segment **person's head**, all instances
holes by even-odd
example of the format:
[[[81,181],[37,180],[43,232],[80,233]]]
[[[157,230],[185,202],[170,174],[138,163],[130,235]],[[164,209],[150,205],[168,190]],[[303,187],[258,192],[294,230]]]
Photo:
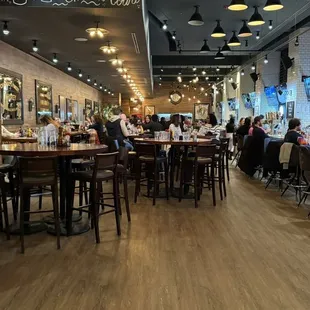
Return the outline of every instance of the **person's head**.
[[[116,107],[113,107],[111,111],[113,115],[118,116],[122,113],[122,111],[119,106],[114,106]]]
[[[216,116],[212,113],[210,113],[209,116],[209,124],[213,125],[211,126],[213,127],[217,125],[217,120]]]
[[[229,122],[230,124],[234,124],[235,122],[235,118],[232,116],[231,115]]]
[[[179,126],[180,122],[180,118],[179,114],[176,114],[172,115],[171,119],[171,123],[175,125],[177,127]]]
[[[252,123],[252,121],[251,117],[247,117],[246,119],[245,117],[244,124],[245,126],[250,127]]]
[[[254,119],[254,126],[258,127],[262,127],[262,120],[261,116],[256,116]]]
[[[290,131],[291,130],[300,131],[301,129],[301,123],[299,119],[295,118],[294,118],[290,120],[288,126]]]
[[[47,125],[52,123],[53,122],[52,118],[48,115],[43,115],[40,119],[41,123],[45,126],[47,126]]]
[[[160,122],[162,123],[166,122],[166,121],[165,117],[161,117]]]
[[[246,120],[242,117],[239,122],[239,126],[240,126],[244,125],[245,121]]]
[[[98,124],[102,124],[103,122],[101,116],[98,114],[96,114],[92,116],[92,119],[94,123]]]
[[[158,115],[154,114],[154,116],[153,114],[151,118],[153,122],[158,122],[159,120],[159,119]]]
[[[181,122],[184,122],[185,120],[185,116],[184,115],[180,115]]]
[[[146,125],[148,123],[150,123],[151,119],[151,115],[146,115],[145,117],[145,121]]]
[[[122,112],[120,115],[120,118],[125,121],[127,120],[127,118],[126,114]]]

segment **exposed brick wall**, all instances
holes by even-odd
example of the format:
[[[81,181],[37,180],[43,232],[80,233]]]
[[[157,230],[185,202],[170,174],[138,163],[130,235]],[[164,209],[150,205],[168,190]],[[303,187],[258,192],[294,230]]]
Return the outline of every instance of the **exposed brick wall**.
[[[106,102],[110,100],[108,97],[104,98],[102,93],[80,81],[45,63],[1,41],[0,42],[0,67],[21,74],[23,77],[23,94],[24,116],[24,125],[36,126],[35,109],[31,112],[28,112],[28,100],[31,98],[35,99],[35,79],[45,82],[52,85],[53,99],[53,105],[58,104],[60,95],[66,98],[71,98],[78,101],[78,103],[84,106],[85,104],[85,99],[89,99],[93,101],[101,102]],[[118,93],[114,95],[117,97]]]

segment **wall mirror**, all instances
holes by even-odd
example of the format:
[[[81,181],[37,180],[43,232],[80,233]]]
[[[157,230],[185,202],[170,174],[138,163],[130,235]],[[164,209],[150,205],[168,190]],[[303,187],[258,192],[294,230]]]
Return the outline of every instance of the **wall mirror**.
[[[3,124],[12,125],[16,125],[23,124],[23,108],[22,85],[22,75],[5,69],[0,68],[0,96],[1,112],[3,120]]]
[[[76,100],[71,99],[67,98],[66,101],[66,120],[68,120],[73,123],[76,122],[78,122],[78,118],[79,110],[78,101]]]
[[[37,123],[40,123],[40,118],[44,115],[54,116],[53,115],[52,92],[52,86],[38,80],[35,80],[36,98],[36,113]]]
[[[92,107],[92,100],[86,99],[85,100],[85,117],[89,117],[88,118],[92,116],[93,112]]]

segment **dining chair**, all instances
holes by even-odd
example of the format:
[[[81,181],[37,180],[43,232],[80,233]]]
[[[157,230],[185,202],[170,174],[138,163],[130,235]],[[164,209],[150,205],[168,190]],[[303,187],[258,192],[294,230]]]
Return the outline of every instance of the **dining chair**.
[[[29,218],[30,214],[53,212],[54,216],[55,227],[57,238],[57,248],[60,249],[60,223],[58,201],[58,162],[57,157],[20,157],[18,169],[19,171],[19,183],[21,199],[20,208],[20,229],[21,251],[23,254],[25,250],[24,239],[25,225],[29,224]],[[41,186],[50,186],[52,194],[52,209],[44,210],[31,211],[30,199],[31,189]]]

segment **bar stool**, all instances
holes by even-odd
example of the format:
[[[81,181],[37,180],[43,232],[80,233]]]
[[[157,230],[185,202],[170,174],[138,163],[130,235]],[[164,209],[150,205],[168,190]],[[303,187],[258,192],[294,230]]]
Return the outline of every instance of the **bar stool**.
[[[67,234],[70,235],[72,228],[72,214],[73,210],[81,211],[91,215],[92,221],[92,225],[95,229],[96,242],[100,244],[99,225],[99,216],[105,214],[113,212],[115,213],[117,231],[118,235],[121,235],[118,200],[119,192],[118,181],[116,169],[118,161],[118,152],[95,155],[95,163],[93,171],[83,171],[73,172],[71,175],[71,184],[69,189],[71,192],[71,198],[67,205]],[[74,207],[74,190],[76,181],[81,181],[90,183],[90,204]],[[101,202],[100,198],[102,191],[102,182],[113,180],[113,195],[114,205]],[[99,212],[99,205],[103,207],[109,207],[113,210],[103,211]]]
[[[55,227],[57,238],[57,249],[60,249],[60,223],[58,205],[58,189],[57,176],[58,166],[57,157],[19,157],[19,183],[21,196],[20,211],[20,229],[21,251],[23,254],[25,250],[24,243],[24,224],[30,221],[24,216],[28,216],[31,214],[52,212],[54,213]],[[39,187],[40,186],[51,186],[53,210],[46,210],[30,211],[30,190],[35,187]]]
[[[226,148],[224,154],[224,172],[226,169],[226,173],[228,182],[230,181],[229,166],[229,158],[230,154],[229,149],[230,138],[220,138],[220,142],[225,144]]]
[[[156,202],[156,195],[158,186],[163,183],[165,184],[166,199],[169,200],[168,174],[168,163],[166,157],[158,157],[157,152],[156,145],[149,144],[145,143],[136,143],[135,146],[137,155],[136,158],[135,171],[136,169],[136,176],[135,195],[134,200],[136,204],[140,189],[141,185],[143,186],[147,186],[149,195],[151,183],[153,187],[153,206]],[[149,170],[145,172],[148,174],[148,178],[141,178],[142,171],[142,165],[148,166]],[[160,181],[159,176],[160,167],[162,164],[164,168],[165,181]],[[147,180],[147,184],[142,183]],[[150,172],[153,171],[153,173]]]
[[[4,214],[5,228],[6,235],[8,241],[10,238],[10,232],[8,215],[7,200],[6,194],[6,190],[5,175],[2,173],[0,173],[0,188],[1,192],[0,209],[0,227],[2,231],[3,229],[3,224],[2,213]]]

